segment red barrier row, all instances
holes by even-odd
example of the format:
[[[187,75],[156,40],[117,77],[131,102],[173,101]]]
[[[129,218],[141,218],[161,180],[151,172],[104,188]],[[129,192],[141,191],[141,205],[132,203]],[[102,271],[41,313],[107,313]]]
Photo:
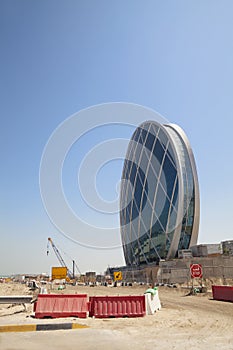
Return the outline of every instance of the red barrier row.
[[[215,286],[213,285],[212,287],[213,299],[223,301],[229,301],[233,302],[233,286]]]
[[[145,316],[146,311],[145,304],[145,295],[141,296],[100,296],[90,297],[90,311],[89,315],[92,317],[94,316],[97,318],[120,317],[140,317]]]
[[[71,295],[67,294],[60,295],[52,294],[39,294],[37,301],[34,305],[35,318],[42,318],[49,317],[53,318],[62,317],[73,317],[86,318],[88,314],[88,306],[89,304],[87,298],[87,294],[75,294]]]
[[[35,318],[42,318],[49,317],[53,318],[62,317],[73,317],[86,318],[88,314],[97,318],[120,317],[140,317],[145,316],[146,313],[145,296],[100,296],[90,297],[89,303],[86,294],[75,294],[71,295],[67,294],[58,295],[54,294],[39,294],[37,301],[34,305]]]

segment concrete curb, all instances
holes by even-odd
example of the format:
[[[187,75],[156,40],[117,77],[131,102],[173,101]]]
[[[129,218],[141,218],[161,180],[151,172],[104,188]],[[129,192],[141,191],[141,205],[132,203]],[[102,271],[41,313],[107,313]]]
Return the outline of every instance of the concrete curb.
[[[89,326],[84,325],[76,323],[56,323],[52,324],[31,324],[11,325],[4,325],[0,326],[0,333],[5,332],[21,332],[40,331],[61,330],[81,329],[82,328],[89,328]]]

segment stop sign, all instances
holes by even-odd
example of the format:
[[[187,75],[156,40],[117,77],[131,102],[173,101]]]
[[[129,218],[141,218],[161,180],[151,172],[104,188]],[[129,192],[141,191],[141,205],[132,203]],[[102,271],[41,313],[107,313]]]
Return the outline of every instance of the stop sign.
[[[190,265],[190,269],[191,277],[194,278],[202,278],[202,265],[200,264],[192,264]]]

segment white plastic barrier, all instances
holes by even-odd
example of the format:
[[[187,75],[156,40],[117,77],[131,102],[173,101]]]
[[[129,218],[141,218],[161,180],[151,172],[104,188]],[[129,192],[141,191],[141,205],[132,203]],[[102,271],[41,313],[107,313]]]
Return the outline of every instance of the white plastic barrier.
[[[48,294],[47,289],[44,287],[40,287],[39,292],[39,294]]]
[[[156,311],[161,309],[161,305],[159,297],[159,294],[157,289],[150,289],[145,292],[146,309],[146,313],[147,315],[151,315],[155,313]]]

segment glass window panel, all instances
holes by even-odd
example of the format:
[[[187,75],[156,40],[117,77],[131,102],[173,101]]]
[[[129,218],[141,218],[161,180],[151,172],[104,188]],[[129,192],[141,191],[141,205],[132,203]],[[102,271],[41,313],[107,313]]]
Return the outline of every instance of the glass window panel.
[[[160,216],[159,219],[164,229],[165,232],[167,226],[167,222],[169,211],[170,205],[170,201],[166,198],[165,202],[164,207]]]
[[[137,172],[138,170],[137,175],[141,182],[142,186],[143,186],[145,179],[145,171],[146,169],[141,168],[141,166],[139,166],[139,169],[138,167]]]
[[[170,199],[172,198],[173,191],[177,174],[177,172],[172,163],[169,159],[167,155],[166,155],[164,160],[163,169],[163,173],[165,174],[166,184],[163,184],[164,189],[167,191],[167,194]]]
[[[161,170],[161,165],[158,160],[154,155],[153,153],[150,164],[151,170],[152,170],[154,175],[157,178],[155,179],[159,178]]]
[[[143,128],[147,133],[148,131],[151,127],[151,123],[150,122],[146,122],[142,124],[141,126],[142,130]]]
[[[141,157],[142,145],[139,144],[135,151],[134,155],[133,156],[133,161],[137,166],[139,163],[139,161]]]
[[[137,128],[134,133],[132,137],[132,138],[134,141],[138,141],[141,129],[140,131],[140,128]]]
[[[169,232],[170,232],[174,232],[172,231],[176,228],[177,220],[177,213],[172,206],[171,209],[169,217],[169,222],[167,230],[169,234]]]
[[[151,167],[150,165],[147,176],[148,190],[148,197],[151,203],[152,206],[153,204],[153,202],[156,188],[157,184],[157,179],[154,174]]]
[[[144,208],[146,204],[147,200],[148,193],[147,186],[147,182],[146,185],[143,191],[141,200],[140,205],[140,210],[142,211]]]
[[[143,131],[140,127],[140,134],[138,139],[138,143],[143,144],[144,141],[143,136]]]
[[[150,130],[150,131],[153,135],[157,136],[158,132],[160,128],[160,127],[154,124],[152,124]]]
[[[151,236],[155,241],[156,237],[157,237],[162,233],[164,233],[164,230],[161,225],[159,221],[154,217],[154,220],[153,225],[151,231]]]
[[[126,161],[125,164],[123,175],[124,176],[122,177],[127,179],[128,178],[131,165],[131,162],[130,161]]]
[[[176,164],[174,152],[170,143],[169,144],[167,150],[167,152],[168,156],[172,163],[175,168],[176,168]]]
[[[131,205],[128,205],[126,209],[126,224],[128,224],[131,220]]]
[[[136,201],[133,201],[132,210],[132,220],[134,220],[138,217],[139,213],[138,208],[135,202]]]
[[[143,142],[143,144],[146,139],[148,131],[147,131],[144,129],[142,129],[141,132],[141,138]]]
[[[155,146],[154,151],[153,149],[153,153],[157,159],[160,165],[161,163],[162,165],[162,162],[164,154],[164,149],[162,147],[160,142],[158,141],[160,140],[157,140]]]
[[[167,220],[170,204],[170,202],[165,195],[165,194],[160,185],[159,185],[156,197],[155,212],[160,221],[162,225],[164,230],[166,230]]]
[[[137,169],[137,167],[135,163],[132,163],[132,166],[130,176],[130,181],[133,186],[135,180]]]
[[[131,236],[132,242],[136,242],[135,241],[137,242],[138,236],[137,231],[137,227],[134,226],[136,225],[131,225]]]
[[[144,210],[140,212],[142,213],[141,217],[139,217],[140,223],[139,227],[140,225],[139,235],[142,236],[146,233],[144,232],[150,231],[151,224],[151,220],[152,214],[153,213],[151,205],[147,202],[146,206],[142,209]]]
[[[127,152],[126,157],[127,160],[131,160],[132,158],[133,153],[135,148],[135,142],[131,140],[130,140]]]
[[[140,178],[143,182],[145,179],[145,175],[147,171],[148,165],[148,161],[147,157],[143,155],[141,159],[139,167],[139,172]],[[150,153],[148,152],[150,151],[146,152],[146,153]],[[142,175],[143,173],[143,177]]]
[[[140,206],[141,199],[143,187],[139,178],[138,176],[136,180],[135,187],[134,198],[138,206],[139,208]]]
[[[164,131],[160,128],[159,132],[158,137],[164,149],[168,148],[167,147],[168,142],[168,138]]]
[[[147,139],[145,143],[145,147],[149,150],[151,151],[155,141],[155,137],[156,136],[152,135],[149,131]]]

